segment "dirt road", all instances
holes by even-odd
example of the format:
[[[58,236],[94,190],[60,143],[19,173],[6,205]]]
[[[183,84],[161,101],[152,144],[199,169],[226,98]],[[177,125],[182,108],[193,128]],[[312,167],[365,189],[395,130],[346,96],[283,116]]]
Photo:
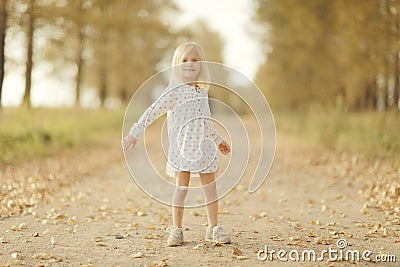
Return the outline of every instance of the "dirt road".
[[[46,160],[63,166],[69,166],[66,171],[75,175],[61,175],[59,171],[54,179],[64,180],[48,184],[54,187],[51,194],[44,197],[27,212],[0,220],[0,266],[276,266],[295,266],[301,264],[305,266],[368,266],[398,266],[400,259],[399,177],[400,169],[387,162],[368,162],[355,155],[325,151],[307,146],[303,142],[278,131],[276,156],[269,178],[255,194],[248,194],[246,180],[220,201],[220,222],[232,235],[232,244],[217,245],[203,241],[207,220],[204,208],[187,209],[184,216],[185,242],[181,247],[167,247],[165,229],[172,221],[169,207],[154,200],[140,191],[131,178],[121,155],[118,136],[106,147],[70,153],[61,161],[56,158]],[[312,250],[316,252],[316,259],[307,260],[307,256]],[[340,251],[344,257],[348,253],[348,259],[335,259],[341,255],[333,250]],[[397,263],[377,262],[384,259],[393,261],[396,256]],[[268,256],[258,251],[268,248]],[[10,172],[4,168],[1,172],[3,176]],[[362,259],[363,252],[370,261]],[[294,262],[297,252],[299,256],[298,262]],[[360,255],[359,261],[356,257],[356,249]],[[18,171],[21,176],[30,174]],[[279,249],[286,252],[278,255]],[[46,170],[44,165],[39,174]],[[306,260],[302,262],[302,254]]]

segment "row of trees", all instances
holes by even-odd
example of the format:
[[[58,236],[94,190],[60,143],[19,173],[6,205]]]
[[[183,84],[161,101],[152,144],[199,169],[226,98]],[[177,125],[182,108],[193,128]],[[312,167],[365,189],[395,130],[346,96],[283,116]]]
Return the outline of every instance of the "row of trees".
[[[333,1],[319,0],[302,1],[284,0],[271,0],[267,1],[258,1],[256,20],[268,29],[263,39],[268,60],[261,67],[257,76],[257,81],[265,91],[273,106],[281,108],[302,109],[314,104],[342,108],[346,110],[382,110],[391,109],[398,110],[400,83],[399,69],[400,29],[400,0],[373,0],[369,1],[349,0],[337,0]]]
[[[62,79],[73,70],[72,76],[75,86],[75,103],[79,106],[83,88],[96,88],[98,97],[103,106],[107,98],[114,97],[125,103],[132,93],[132,89],[137,87],[159,68],[168,66],[172,57],[173,50],[177,44],[190,38],[208,45],[214,53],[213,58],[219,61],[222,50],[222,41],[216,33],[209,30],[204,23],[199,23],[194,32],[184,29],[179,32],[162,20],[163,16],[167,13],[176,15],[179,11],[175,5],[169,0],[157,1],[101,0],[0,0],[0,104],[1,106],[2,83],[5,71],[5,66],[4,62],[8,62],[6,70],[10,70],[18,64],[26,64],[25,81],[24,105],[31,106],[32,72],[34,65],[45,62],[53,67],[53,71]],[[8,41],[23,33],[26,46],[25,63],[17,62],[11,58],[6,58],[4,50]],[[163,65],[163,59],[169,61]],[[40,35],[41,42],[37,41]]]

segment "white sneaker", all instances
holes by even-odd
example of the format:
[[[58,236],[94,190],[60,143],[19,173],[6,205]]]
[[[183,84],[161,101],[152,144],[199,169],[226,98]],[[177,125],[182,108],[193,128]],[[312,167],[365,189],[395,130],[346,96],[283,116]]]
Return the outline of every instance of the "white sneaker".
[[[167,246],[179,246],[182,244],[183,240],[183,235],[182,228],[180,228],[176,226],[171,226],[167,228],[166,231],[170,233],[170,235],[167,241]]]
[[[226,243],[231,243],[231,239],[228,233],[220,226],[215,226],[212,228],[208,228],[207,227],[205,240],[214,242],[228,244]]]

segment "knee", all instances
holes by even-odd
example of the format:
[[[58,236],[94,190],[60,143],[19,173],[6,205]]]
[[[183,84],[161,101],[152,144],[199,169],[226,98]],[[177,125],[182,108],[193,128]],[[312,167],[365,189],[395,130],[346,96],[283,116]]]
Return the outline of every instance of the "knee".
[[[186,195],[188,191],[188,186],[184,186],[178,185],[175,187],[175,193],[181,194],[185,194]]]
[[[211,183],[204,186],[204,192],[207,200],[211,200],[211,201],[216,199],[217,195],[217,190],[216,185],[215,183]]]
[[[184,201],[188,192],[188,187],[186,186],[176,186],[175,189],[173,199],[174,197],[174,202],[175,204],[179,204],[183,201]]]

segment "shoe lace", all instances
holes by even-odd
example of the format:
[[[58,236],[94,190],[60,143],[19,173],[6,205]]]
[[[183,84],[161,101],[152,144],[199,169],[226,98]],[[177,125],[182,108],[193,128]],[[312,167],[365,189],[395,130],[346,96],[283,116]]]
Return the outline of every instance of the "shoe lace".
[[[179,229],[179,227],[175,226],[169,226],[168,228],[167,226],[166,232],[172,233],[173,232]]]
[[[215,231],[217,235],[227,235],[227,233],[222,226],[217,226],[214,228],[214,232]]]

